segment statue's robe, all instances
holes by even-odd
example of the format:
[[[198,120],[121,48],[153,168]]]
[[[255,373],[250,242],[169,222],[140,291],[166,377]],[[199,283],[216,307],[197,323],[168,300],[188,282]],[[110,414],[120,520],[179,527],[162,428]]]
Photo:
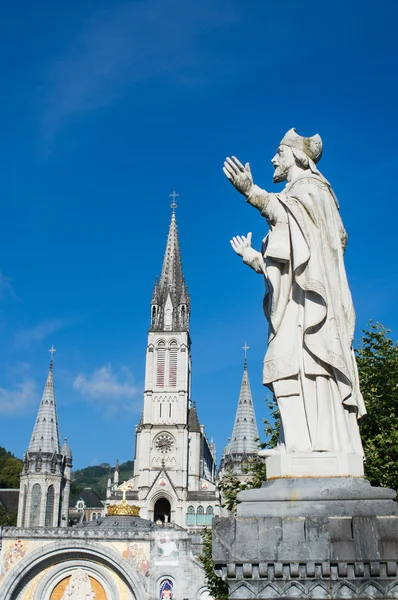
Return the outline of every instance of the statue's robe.
[[[269,325],[268,347],[264,361],[263,381],[275,394],[281,413],[283,429],[281,441],[285,443],[287,451],[326,451],[363,453],[357,421],[366,412],[359,388],[355,357],[352,349],[355,321],[355,314],[344,265],[344,254],[346,235],[340,216],[336,198],[327,181],[320,175],[305,170],[302,176],[287,185],[281,194],[269,194],[254,185],[248,200],[261,209],[261,213],[267,220],[271,229],[264,241],[261,254],[253,252],[245,262],[265,276],[267,291],[264,300],[264,309]]]

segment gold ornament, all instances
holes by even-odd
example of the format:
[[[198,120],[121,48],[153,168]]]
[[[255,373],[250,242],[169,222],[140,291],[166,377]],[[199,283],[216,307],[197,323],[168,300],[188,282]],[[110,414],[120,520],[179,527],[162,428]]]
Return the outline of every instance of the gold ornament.
[[[119,516],[132,516],[139,517],[140,507],[134,505],[130,505],[124,498],[120,503],[116,504],[108,505],[107,512],[108,516],[118,515]]]

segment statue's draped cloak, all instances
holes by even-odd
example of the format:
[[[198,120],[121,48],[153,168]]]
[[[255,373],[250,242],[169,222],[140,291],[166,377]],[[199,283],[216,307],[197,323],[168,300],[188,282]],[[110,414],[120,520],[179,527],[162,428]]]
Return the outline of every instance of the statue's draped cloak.
[[[264,301],[264,310],[269,323],[269,336],[267,352],[264,360],[263,383],[271,388],[277,397],[300,394],[300,377],[315,378],[319,376],[332,378],[336,382],[341,401],[347,408],[353,406],[358,419],[366,413],[362,396],[359,389],[355,357],[352,348],[355,323],[355,314],[344,265],[344,254],[346,235],[339,212],[336,199],[328,183],[320,176],[308,173],[287,185],[283,192],[278,194],[268,194],[256,187],[264,196],[264,205],[261,212],[270,225],[270,230],[263,243],[262,253],[263,257],[262,270],[265,276],[267,291]]]

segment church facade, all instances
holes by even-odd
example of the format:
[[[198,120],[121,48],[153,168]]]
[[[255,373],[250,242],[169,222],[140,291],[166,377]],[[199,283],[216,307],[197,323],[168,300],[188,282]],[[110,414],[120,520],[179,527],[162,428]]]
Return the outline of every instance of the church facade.
[[[208,600],[210,596],[198,555],[201,550],[200,531],[221,513],[221,501],[216,482],[216,457],[214,444],[208,441],[191,396],[191,377],[190,300],[182,269],[175,211],[170,223],[161,276],[156,281],[151,301],[150,322],[146,352],[145,385],[142,416],[136,428],[134,475],[130,481],[120,483],[116,472],[113,486],[108,485],[106,515],[70,527],[68,515],[72,462],[72,453],[66,441],[61,447],[55,398],[52,359],[29,446],[25,455],[20,487],[17,527],[0,529],[0,600],[129,600],[145,598],[160,600]],[[247,438],[253,435],[253,413],[246,364],[232,441],[223,455],[224,472],[231,455],[237,471],[241,450],[245,455],[253,449]]]
[[[220,512],[219,494],[216,485],[216,457],[214,444],[207,440],[203,426],[199,422],[196,406],[191,397],[192,363],[191,355],[190,320],[190,299],[183,272],[175,212],[172,212],[161,275],[155,282],[150,309],[150,324],[146,355],[144,401],[142,415],[136,430],[134,477],[129,483],[131,491],[128,498],[141,509],[140,516],[159,522],[171,522],[182,527],[196,530],[211,524],[213,517]]]

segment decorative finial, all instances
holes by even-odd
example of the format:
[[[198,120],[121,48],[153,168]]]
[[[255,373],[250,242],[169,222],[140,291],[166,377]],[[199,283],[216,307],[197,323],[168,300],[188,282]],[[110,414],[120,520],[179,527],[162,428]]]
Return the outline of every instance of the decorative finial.
[[[247,351],[250,347],[246,344],[246,340],[242,348],[244,351],[244,365],[246,368],[247,364]]]
[[[51,355],[50,364],[50,369],[52,372],[53,362],[53,356],[56,351],[53,345],[52,345],[51,349],[49,351]]]
[[[172,197],[172,201],[170,204],[173,213],[175,213],[175,211],[178,206],[177,201],[176,203],[176,198],[179,197],[179,193],[178,195],[174,189],[173,192],[168,196]]]

